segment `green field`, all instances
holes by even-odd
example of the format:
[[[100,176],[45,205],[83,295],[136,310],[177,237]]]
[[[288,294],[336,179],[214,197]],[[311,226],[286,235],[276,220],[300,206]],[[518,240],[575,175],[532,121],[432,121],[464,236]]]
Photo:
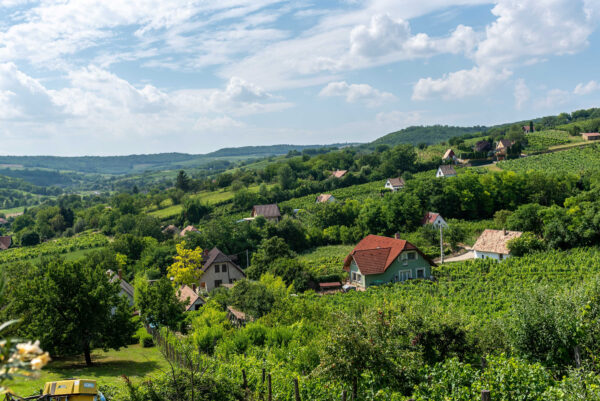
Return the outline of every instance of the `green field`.
[[[554,171],[578,173],[588,170],[598,169],[600,161],[600,147],[595,145],[589,145],[555,152],[536,155],[518,159],[504,161],[497,163],[498,167],[504,170],[511,170],[519,172],[523,172],[531,170],[540,171]]]
[[[111,385],[119,385],[123,383],[122,374],[127,376],[136,383],[142,379],[147,379],[167,369],[168,365],[156,347],[144,348],[138,345],[133,345],[116,351],[112,350],[107,352],[98,349],[91,355],[94,366],[87,368],[82,356],[62,359],[50,362],[42,371],[39,377],[31,380],[20,379],[3,383],[17,395],[26,396],[36,393],[42,388],[45,382],[71,378],[85,378],[97,380],[100,386]]]

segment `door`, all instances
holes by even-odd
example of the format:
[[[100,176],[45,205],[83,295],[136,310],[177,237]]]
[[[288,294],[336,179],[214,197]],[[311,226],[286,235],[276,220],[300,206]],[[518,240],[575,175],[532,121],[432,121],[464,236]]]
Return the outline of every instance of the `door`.
[[[405,281],[410,279],[411,277],[411,271],[409,270],[405,270],[407,271],[400,271],[399,274],[399,281]]]

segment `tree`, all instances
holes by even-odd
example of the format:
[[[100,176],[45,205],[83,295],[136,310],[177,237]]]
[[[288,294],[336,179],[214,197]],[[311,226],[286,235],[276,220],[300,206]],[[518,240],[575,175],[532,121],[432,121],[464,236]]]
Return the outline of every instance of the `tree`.
[[[186,249],[186,241],[183,241],[175,246],[177,253],[174,258],[175,262],[168,267],[168,275],[173,278],[173,283],[178,286],[181,285],[192,285],[197,283],[203,273],[202,269],[203,251],[199,246],[194,249]]]
[[[274,237],[263,239],[256,253],[252,257],[251,265],[246,272],[247,276],[252,279],[259,279],[261,275],[268,271],[270,264],[278,258],[288,258],[293,256],[293,253],[285,241],[281,237],[274,236]]]
[[[519,237],[508,241],[507,246],[513,256],[522,256],[528,253],[545,250],[546,248],[545,243],[539,238],[534,234],[530,232],[525,232]]]
[[[180,301],[177,296],[169,279],[164,277],[150,284],[145,277],[138,277],[135,281],[135,289],[134,296],[136,308],[140,311],[140,316],[146,324],[156,327],[163,326],[169,327],[172,330],[180,330],[181,323],[184,319],[185,303]]]
[[[296,179],[293,171],[289,164],[285,164],[278,170],[278,181],[282,189],[284,190],[293,188]]]
[[[178,173],[176,180],[175,186],[176,188],[185,192],[189,190],[190,188],[190,180],[184,170],[180,170]]]
[[[71,262],[65,261],[60,258],[47,258],[35,265],[27,264],[17,264],[7,267],[7,306],[3,313],[9,318],[21,318],[21,323],[17,331],[19,336],[39,339],[43,348],[56,356],[63,356],[83,354],[87,365],[92,365],[91,352],[92,348],[116,349],[129,344],[136,327],[131,318],[133,312],[126,298],[120,295],[120,288],[118,282],[111,282],[103,266],[96,264],[94,258]]]
[[[40,237],[38,233],[34,231],[28,230],[21,234],[21,239],[20,241],[22,246],[31,246],[36,245],[40,243]]]

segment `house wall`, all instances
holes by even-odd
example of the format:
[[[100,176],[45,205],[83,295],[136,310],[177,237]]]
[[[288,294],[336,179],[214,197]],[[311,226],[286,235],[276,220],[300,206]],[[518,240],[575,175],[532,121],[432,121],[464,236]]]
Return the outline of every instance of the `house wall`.
[[[404,260],[402,256],[411,251],[404,251],[388,268],[384,273],[380,274],[364,276],[361,272],[361,281],[352,281],[352,272],[360,272],[360,271],[353,260],[350,266],[350,282],[355,285],[362,287],[367,287],[376,284],[403,281],[403,277],[400,277],[400,272],[410,272],[410,278],[417,278],[417,270],[424,269],[424,278],[431,278],[431,267],[428,261],[423,258],[420,254],[415,251],[412,251],[416,253],[416,259],[412,260]]]
[[[494,259],[499,261],[510,257],[512,255],[508,254],[508,255],[489,252],[484,252],[475,250],[474,253],[474,258],[479,259],[485,259],[489,258]]]
[[[244,272],[242,272],[230,262],[216,262],[207,268],[202,275],[199,281],[201,290],[205,290],[209,292],[215,288],[215,281],[220,279],[222,284],[230,284],[237,280],[245,278]],[[227,272],[221,272],[221,268],[219,268],[219,273],[215,272],[215,265],[220,265],[227,265]],[[201,284],[204,283],[204,286]]]
[[[448,226],[444,219],[440,216],[438,216],[433,223],[434,226],[438,228],[439,228],[440,225],[444,227],[444,228],[448,228]]]

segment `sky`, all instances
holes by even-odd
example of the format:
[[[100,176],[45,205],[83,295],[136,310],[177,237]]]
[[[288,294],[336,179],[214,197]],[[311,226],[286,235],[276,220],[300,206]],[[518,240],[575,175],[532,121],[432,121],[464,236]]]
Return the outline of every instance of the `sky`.
[[[205,153],[224,147],[279,144],[322,144],[371,141],[385,134],[413,125],[491,125],[600,106],[600,0],[317,0],[0,0],[0,155],[115,155],[168,152]]]

